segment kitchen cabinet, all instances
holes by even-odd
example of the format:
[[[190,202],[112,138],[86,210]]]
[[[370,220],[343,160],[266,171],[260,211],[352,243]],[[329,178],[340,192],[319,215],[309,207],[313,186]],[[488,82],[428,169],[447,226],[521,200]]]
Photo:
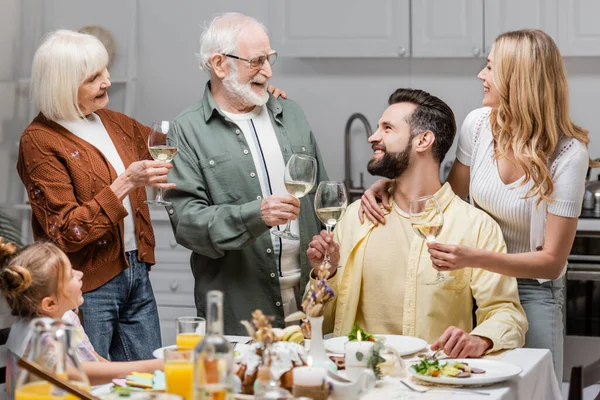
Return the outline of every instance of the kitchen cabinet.
[[[558,26],[558,42],[563,56],[600,56],[600,25],[598,21],[600,17],[600,3],[596,0],[560,0],[558,7],[558,13],[559,17]]]
[[[310,0],[298,1],[286,0],[270,1],[268,24],[270,32],[271,46],[283,56],[294,57],[408,57],[410,49],[410,25],[409,0],[378,0],[349,2],[337,0],[330,1]]]
[[[480,57],[484,56],[483,13],[483,2],[479,0],[413,0],[411,4],[412,47],[411,54],[414,57]]]
[[[284,57],[384,57],[453,58],[486,57],[496,37],[506,31],[529,28],[545,30],[557,43],[563,56],[600,56],[600,25],[596,22],[600,14],[600,2],[593,0],[473,0],[376,0],[369,2],[349,2],[342,0],[330,0],[326,2],[314,0],[296,1],[283,0],[270,2],[268,19],[272,46]]]
[[[532,0],[528,1],[514,0],[485,0],[484,4],[485,50],[485,54],[488,54],[496,37],[504,32],[521,29],[541,29],[550,35],[554,40],[558,42],[558,0]]]

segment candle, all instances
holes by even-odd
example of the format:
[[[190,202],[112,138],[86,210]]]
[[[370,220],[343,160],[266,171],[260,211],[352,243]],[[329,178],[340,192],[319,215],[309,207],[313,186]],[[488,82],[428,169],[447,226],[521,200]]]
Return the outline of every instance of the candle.
[[[293,378],[293,382],[294,386],[299,386],[312,387],[321,386],[324,380],[327,375],[327,369],[323,367],[313,367],[311,358],[309,355],[307,362],[308,366],[297,367],[292,370]]]
[[[345,363],[346,367],[367,367],[367,360],[371,352],[375,342],[363,341],[350,341],[345,344]]]

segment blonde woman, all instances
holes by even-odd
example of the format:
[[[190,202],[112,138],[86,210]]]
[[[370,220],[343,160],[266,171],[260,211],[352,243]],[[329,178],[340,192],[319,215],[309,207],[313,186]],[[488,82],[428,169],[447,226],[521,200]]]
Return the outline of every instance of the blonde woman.
[[[172,188],[173,184],[166,183],[170,163],[151,160],[146,144],[150,129],[131,118],[106,108],[109,101],[110,75],[107,69],[108,55],[102,43],[93,36],[68,30],[59,30],[48,35],[36,51],[32,66],[31,96],[40,113],[23,132],[20,143],[17,170],[27,190],[33,213],[32,223],[33,235],[36,240],[52,241],[67,254],[74,269],[83,272],[83,289],[85,301],[81,308],[84,325],[92,343],[99,354],[114,361],[128,361],[152,358],[152,349],[162,346],[158,312],[148,273],[150,266],[155,263],[154,250],[155,243],[144,186]]]
[[[500,225],[507,244],[508,254],[495,253],[465,246],[427,243],[433,266],[440,271],[449,271],[470,266],[518,278],[520,299],[529,321],[525,347],[547,348],[552,351],[556,376],[562,379],[564,276],[568,256],[575,234],[583,197],[586,169],[590,163],[587,147],[589,140],[587,131],[576,125],[569,119],[569,96],[565,68],[557,46],[547,34],[538,30],[521,30],[502,34],[495,41],[486,66],[478,75],[484,86],[483,108],[471,112],[464,121],[459,137],[456,159],[448,180],[456,194],[465,199],[469,194],[472,202],[492,216]],[[389,202],[384,188],[388,182],[376,182],[363,198],[363,210],[369,218],[381,221],[375,198],[380,195],[385,205]]]

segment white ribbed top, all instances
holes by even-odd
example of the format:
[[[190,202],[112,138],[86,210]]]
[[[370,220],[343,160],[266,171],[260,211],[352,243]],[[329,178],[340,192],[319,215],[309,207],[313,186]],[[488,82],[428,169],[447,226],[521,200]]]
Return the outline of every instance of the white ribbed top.
[[[522,200],[533,184],[531,180],[520,187],[523,178],[509,184],[504,184],[500,177],[493,151],[493,141],[489,117],[484,119],[479,134],[476,152],[484,152],[481,162],[475,170],[471,170],[471,180],[470,195],[476,205],[495,219],[500,226],[506,242],[508,253],[521,253],[530,251],[531,202]],[[551,157],[551,161],[556,160],[551,171],[554,188],[552,196],[553,202],[549,203],[547,211],[555,215],[566,217],[578,217],[581,211],[585,181],[585,175],[589,159],[586,146],[578,141],[571,141],[567,150],[559,146],[556,154]],[[465,120],[460,132],[456,157],[462,163],[470,167],[472,160],[473,139],[483,114],[490,111],[486,108],[481,108],[470,113]]]

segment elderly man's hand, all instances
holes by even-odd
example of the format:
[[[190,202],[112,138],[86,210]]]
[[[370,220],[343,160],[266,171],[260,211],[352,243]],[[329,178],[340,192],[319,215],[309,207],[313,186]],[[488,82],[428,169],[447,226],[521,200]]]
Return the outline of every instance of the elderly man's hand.
[[[313,267],[313,269],[317,269],[323,262],[325,254],[329,254],[331,261],[330,261],[333,266],[337,266],[339,264],[340,256],[340,248],[338,243],[333,240],[333,233],[329,233],[325,230],[321,230],[320,234],[314,236],[307,250],[307,254],[310,263]],[[337,267],[333,267],[329,275],[332,276]]]
[[[272,195],[262,200],[261,205],[261,216],[266,226],[271,227],[278,225],[286,224],[290,220],[295,220],[300,210],[300,201],[295,197],[291,195]]]
[[[443,348],[445,354],[452,358],[477,358],[482,356],[493,344],[491,340],[487,338],[469,334],[462,330],[451,325],[431,346],[431,350],[435,351]]]

